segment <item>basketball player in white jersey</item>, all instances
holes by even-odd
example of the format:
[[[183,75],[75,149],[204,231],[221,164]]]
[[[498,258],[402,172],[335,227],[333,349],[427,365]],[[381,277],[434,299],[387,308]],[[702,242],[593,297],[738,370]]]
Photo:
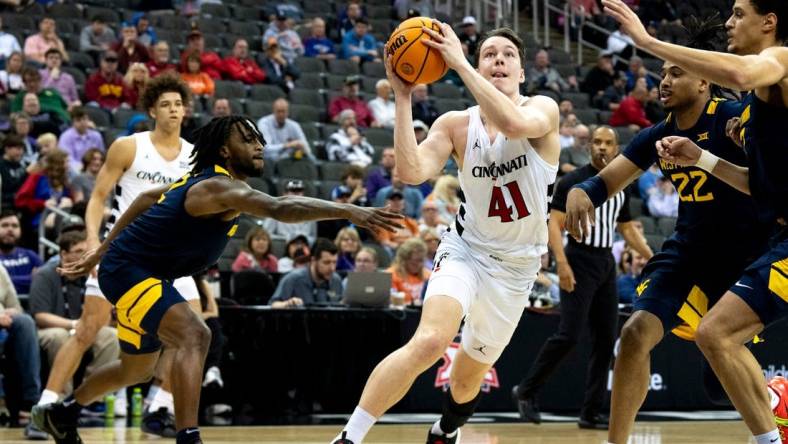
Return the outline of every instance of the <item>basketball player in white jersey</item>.
[[[108,151],[106,161],[99,173],[86,210],[86,223],[89,251],[100,246],[99,234],[104,216],[106,199],[113,193],[111,213],[106,230],[111,229],[113,224],[140,193],[175,181],[190,170],[191,144],[179,137],[185,106],[190,98],[189,87],[174,75],[163,75],[151,80],[140,100],[142,106],[155,121],[155,129],[120,138],[113,142]],[[65,383],[70,380],[78,367],[84,353],[93,343],[99,329],[110,321],[112,307],[100,290],[96,276],[92,274],[87,281],[83,310],[80,318],[75,324],[75,333],[61,348],[54,361],[46,387],[39,402],[41,405],[55,402],[62,393]],[[199,294],[194,280],[190,277],[175,280],[174,285],[196,312],[201,312]],[[172,395],[163,389],[159,389],[150,412],[164,416],[165,412],[158,412],[158,405],[172,410]],[[155,421],[157,426],[146,430],[144,422],[143,430],[156,434],[169,433],[159,428],[167,418],[160,418]],[[159,374],[168,375],[169,364],[166,350],[161,361]]]
[[[461,44],[449,24],[440,24],[442,35],[424,28],[433,39],[424,43],[440,53],[450,69],[457,71],[479,105],[463,111],[447,112],[435,122],[425,140],[418,146],[414,135],[410,94],[413,86],[404,83],[392,71],[391,60],[387,60],[387,75],[395,93],[396,114],[394,136],[397,172],[405,183],[417,185],[439,174],[451,155],[458,163],[461,188],[464,195],[454,223],[441,239],[417,331],[407,344],[384,359],[371,374],[358,405],[345,428],[335,440],[336,444],[359,444],[377,419],[404,396],[417,376],[437,362],[457,333],[463,318],[462,344],[452,365],[450,388],[445,394],[442,416],[431,428],[426,442],[452,444],[458,442],[459,429],[471,416],[478,402],[483,378],[507,345],[520,319],[539,268],[541,255],[547,252],[547,226],[548,204],[558,168],[560,149],[558,132],[559,112],[556,102],[544,96],[522,97],[518,89],[524,81],[524,50],[522,42],[513,31],[503,28],[490,31],[479,42],[476,55],[477,67],[473,68],[463,55]]]

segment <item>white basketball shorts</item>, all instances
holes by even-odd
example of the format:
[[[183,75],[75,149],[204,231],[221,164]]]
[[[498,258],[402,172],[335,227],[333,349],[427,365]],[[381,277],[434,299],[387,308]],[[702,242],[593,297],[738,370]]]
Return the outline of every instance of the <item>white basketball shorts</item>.
[[[186,301],[194,300],[199,300],[199,293],[195,281],[191,276],[175,279],[172,284]],[[85,295],[98,297],[106,299],[100,289],[97,277],[89,276],[86,282],[86,290]]]
[[[510,340],[528,303],[528,298],[541,265],[540,258],[519,259],[515,261],[508,261],[487,253],[471,249],[453,230],[443,234],[435,259],[435,266],[428,283],[425,300],[434,295],[443,295],[456,299],[462,306],[465,322],[462,332],[462,345],[465,352],[479,362],[494,364]]]

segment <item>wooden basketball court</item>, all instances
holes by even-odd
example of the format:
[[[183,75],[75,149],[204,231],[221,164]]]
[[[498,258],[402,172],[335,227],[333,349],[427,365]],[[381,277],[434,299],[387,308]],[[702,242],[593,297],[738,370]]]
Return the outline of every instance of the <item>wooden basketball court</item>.
[[[543,425],[501,424],[473,424],[463,428],[462,444],[602,444],[606,442],[606,432],[581,430],[573,423],[556,423]],[[639,422],[629,443],[636,444],[745,444],[749,442],[749,432],[741,421],[678,421],[674,422]],[[326,444],[339,432],[341,426],[313,426],[249,427],[238,426],[234,427],[203,427],[200,432],[206,444],[240,443],[281,443]],[[86,444],[111,443],[162,443],[173,442],[143,434],[138,428],[80,428],[82,438]],[[427,424],[407,425],[377,425],[363,442],[372,444],[419,443],[425,442]],[[0,429],[0,442],[8,443],[29,444],[22,436],[22,429]]]

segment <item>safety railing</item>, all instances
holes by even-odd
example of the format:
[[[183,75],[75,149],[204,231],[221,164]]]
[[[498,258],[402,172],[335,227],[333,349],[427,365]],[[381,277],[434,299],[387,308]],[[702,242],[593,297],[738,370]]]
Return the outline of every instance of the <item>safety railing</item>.
[[[38,229],[39,256],[43,259],[46,255],[47,249],[55,252],[59,252],[59,248],[58,244],[46,238],[46,224],[45,222],[48,216],[53,213],[57,216],[62,216],[65,220],[72,216],[70,213],[59,208],[46,206],[42,213]]]

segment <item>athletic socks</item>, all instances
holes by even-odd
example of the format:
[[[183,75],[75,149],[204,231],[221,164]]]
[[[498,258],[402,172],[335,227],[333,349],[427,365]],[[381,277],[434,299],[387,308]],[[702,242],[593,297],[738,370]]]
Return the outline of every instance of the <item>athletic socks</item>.
[[[775,429],[767,433],[755,436],[754,437],[757,444],[771,444],[780,443],[781,441],[780,435],[777,429]]]
[[[444,436],[448,438],[452,438],[458,433],[459,429],[458,429],[451,433],[447,433],[442,430],[440,426],[440,419],[433,424],[433,425],[431,429],[431,433],[435,435],[439,435]]]
[[[174,414],[174,406],[173,395],[161,388],[156,392],[151,402],[149,407],[149,411],[152,412],[158,411],[162,407],[166,407],[169,413]]]
[[[472,415],[480,400],[481,392],[472,400],[462,404],[455,402],[451,394],[451,390],[447,390],[444,395],[444,401],[443,405],[442,416],[439,422],[439,429],[445,434],[450,437],[448,434],[452,434],[465,424]]]
[[[181,430],[177,432],[176,437],[176,444],[195,444],[202,443],[199,430],[197,427],[189,427]]]
[[[358,405],[355,409],[343,431],[346,432],[345,438],[351,441],[355,444],[360,444],[363,440],[368,432],[375,423],[377,419]],[[336,440],[342,438],[341,432],[335,439]]]
[[[53,403],[58,401],[59,397],[58,393],[51,390],[45,389],[42,393],[38,402],[37,405],[45,405]]]

